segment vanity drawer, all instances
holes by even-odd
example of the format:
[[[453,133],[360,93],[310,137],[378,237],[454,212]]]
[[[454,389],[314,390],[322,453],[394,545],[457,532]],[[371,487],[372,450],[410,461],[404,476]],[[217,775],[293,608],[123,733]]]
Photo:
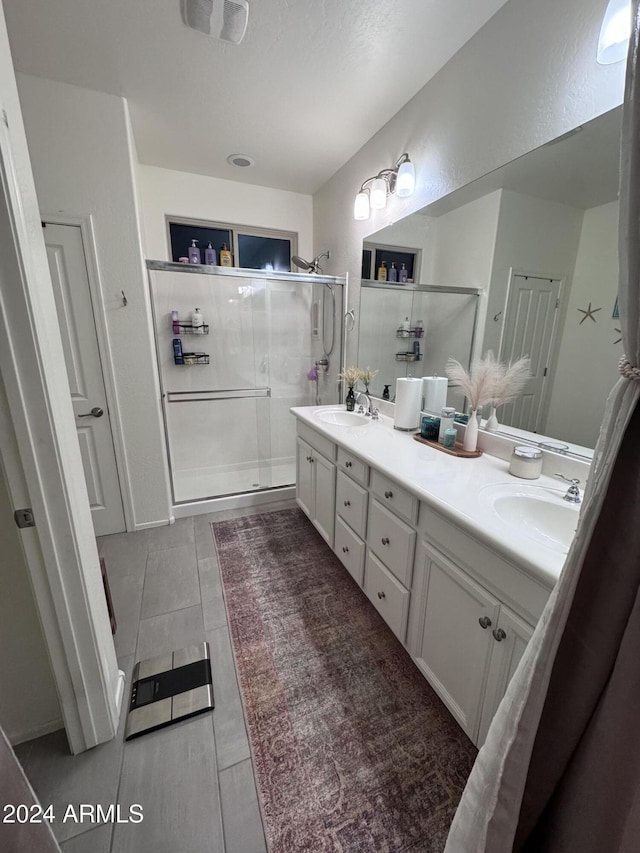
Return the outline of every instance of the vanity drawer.
[[[364,586],[365,593],[371,602],[400,641],[404,643],[406,635],[410,595],[409,591],[401,584],[396,579],[374,555],[369,551],[366,562]]]
[[[366,532],[367,504],[368,492],[343,473],[338,471],[336,494],[336,513],[342,517],[359,536],[364,537]]]
[[[297,427],[297,435],[301,438],[329,460],[334,461],[336,457],[335,453],[336,445],[327,438],[321,435],[306,424],[298,420]]]
[[[411,583],[416,533],[413,529],[383,506],[376,500],[371,500],[369,513],[367,541],[371,549],[384,563],[400,582],[409,587]]]
[[[341,447],[338,447],[337,464],[339,469],[344,471],[352,478],[356,480],[363,485],[367,486],[369,479],[369,466],[365,463]]]
[[[335,552],[347,570],[359,586],[362,586],[363,582],[365,550],[365,545],[362,539],[360,539],[342,519],[336,518],[334,541],[334,548]]]
[[[415,523],[417,519],[418,499],[395,482],[383,475],[374,469],[371,478],[371,490],[385,507],[391,508],[394,512],[403,517],[411,523]]]

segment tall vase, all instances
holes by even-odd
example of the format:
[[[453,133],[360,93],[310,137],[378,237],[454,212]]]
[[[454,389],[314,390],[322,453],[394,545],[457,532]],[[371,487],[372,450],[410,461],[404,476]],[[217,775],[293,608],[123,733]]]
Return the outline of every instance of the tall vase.
[[[468,422],[466,426],[463,442],[463,449],[466,451],[475,451],[477,448],[478,428],[477,411],[473,409],[469,416]]]
[[[495,432],[498,428],[499,424],[496,413],[496,406],[491,406],[491,411],[490,416],[487,421],[485,425],[485,430],[491,432]]]

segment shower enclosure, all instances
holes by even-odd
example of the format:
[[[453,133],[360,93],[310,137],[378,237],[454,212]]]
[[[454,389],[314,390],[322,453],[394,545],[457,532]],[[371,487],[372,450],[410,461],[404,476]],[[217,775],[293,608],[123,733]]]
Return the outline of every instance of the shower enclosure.
[[[147,261],[173,502],[179,504],[294,485],[295,481],[295,423],[289,412],[290,406],[311,405],[316,401],[317,383],[313,378],[315,366],[331,348],[329,358],[338,373],[341,365],[343,341],[342,319],[346,278]],[[338,402],[338,387],[334,382],[323,402]],[[202,326],[192,327],[192,312],[197,308],[202,316]]]

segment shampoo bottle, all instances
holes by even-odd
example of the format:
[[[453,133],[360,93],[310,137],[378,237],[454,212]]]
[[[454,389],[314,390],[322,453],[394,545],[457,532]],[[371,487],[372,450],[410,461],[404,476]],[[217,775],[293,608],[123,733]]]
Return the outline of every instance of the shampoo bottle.
[[[408,273],[405,263],[402,263],[399,272],[399,282],[404,283],[408,282],[407,281]]]
[[[209,242],[207,247],[205,250],[205,264],[210,265],[217,265],[217,261],[216,252],[212,247],[211,242]]]
[[[203,320],[201,312],[196,307],[191,316],[193,330],[194,334],[203,334]]]
[[[397,282],[398,273],[395,262],[391,262],[391,267],[388,272],[388,281],[393,283]]]
[[[227,248],[227,244],[223,242],[222,248],[219,254],[219,258],[220,266],[227,267],[232,267],[232,257],[231,253]]]
[[[173,309],[171,313],[172,325],[172,330],[174,334],[179,334],[180,332],[179,317],[179,313],[177,309]]]
[[[189,263],[194,264],[201,264],[201,255],[200,250],[197,245],[197,239],[192,239],[191,245],[188,250]]]
[[[178,337],[173,339],[174,364],[184,364],[184,360],[181,339]]]
[[[387,282],[387,269],[386,262],[382,261],[380,266],[377,272],[377,280]]]

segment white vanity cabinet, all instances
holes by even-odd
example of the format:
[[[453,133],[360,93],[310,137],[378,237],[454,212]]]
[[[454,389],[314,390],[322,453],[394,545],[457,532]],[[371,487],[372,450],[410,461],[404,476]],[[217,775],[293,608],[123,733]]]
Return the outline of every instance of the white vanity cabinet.
[[[486,537],[481,528],[419,496],[421,492],[407,483],[391,479],[386,446],[378,467],[376,454],[368,453],[366,462],[350,449],[349,433],[329,439],[299,418],[296,497],[300,505],[398,639],[472,741],[479,746],[484,742],[488,728],[551,592],[552,582],[549,577],[526,568],[494,537]],[[406,452],[417,452],[410,441]],[[384,427],[370,423],[370,430]],[[411,470],[405,458],[404,469]]]
[[[423,505],[420,518],[421,540],[415,560],[408,641],[408,648],[415,662],[472,741],[479,746],[483,743],[493,716],[523,653],[549,592],[538,583],[464,532]]]
[[[328,544],[334,548],[336,467],[335,462],[336,448],[333,443],[305,425],[299,424],[296,446],[296,501]]]

